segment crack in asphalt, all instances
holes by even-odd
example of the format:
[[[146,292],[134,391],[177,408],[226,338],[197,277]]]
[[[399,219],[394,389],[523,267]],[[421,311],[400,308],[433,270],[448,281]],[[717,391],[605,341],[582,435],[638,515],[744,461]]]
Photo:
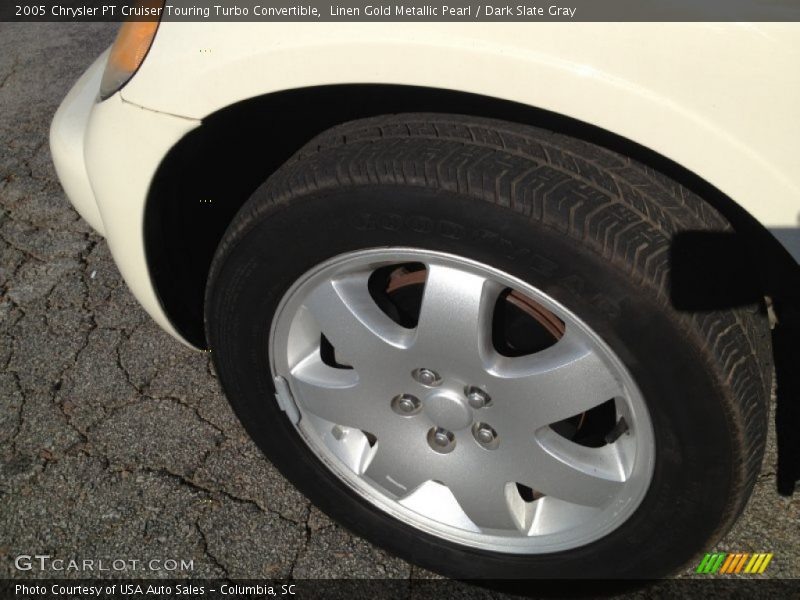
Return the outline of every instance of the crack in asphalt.
[[[49,262],[46,257],[42,257],[38,256],[29,250],[25,248],[20,246],[13,241],[9,239],[2,233],[2,229],[0,229],[0,240],[4,241],[7,245],[13,248],[24,255],[27,256],[40,263],[45,264]],[[21,261],[20,266],[23,264]]]
[[[15,55],[13,59],[12,65],[10,70],[0,81],[0,91],[4,88],[6,84],[12,76],[16,75],[16,72],[19,65],[19,57]]]
[[[11,444],[12,452],[16,453],[16,438],[23,426],[23,413],[26,401],[26,397],[23,390],[17,372],[9,371],[15,384],[18,393],[20,398],[20,403],[16,413],[16,419],[17,423],[12,434],[11,434],[7,440]],[[9,354],[9,362],[11,358]]]
[[[295,579],[295,570],[300,559],[305,553],[308,548],[311,539],[312,531],[309,522],[312,511],[309,510],[303,523],[305,536],[303,546],[297,550],[291,563],[291,567],[289,573],[289,579]]]
[[[203,552],[210,560],[212,564],[218,568],[223,573],[225,578],[230,580],[230,574],[226,566],[211,552],[207,535],[200,522],[202,517],[202,515],[196,519],[195,524],[196,529],[203,543]]]

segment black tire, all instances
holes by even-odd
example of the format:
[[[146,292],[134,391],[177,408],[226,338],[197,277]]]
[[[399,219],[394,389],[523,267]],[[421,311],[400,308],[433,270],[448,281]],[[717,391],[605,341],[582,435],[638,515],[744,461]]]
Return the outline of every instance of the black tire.
[[[230,226],[215,256],[207,288],[206,321],[208,340],[223,387],[240,420],[270,460],[318,507],[358,534],[418,565],[458,578],[582,577],[651,578],[672,573],[720,538],[743,510],[759,471],[765,443],[771,377],[768,323],[760,308],[683,313],[671,306],[669,288],[671,240],[676,232],[731,228],[717,212],[682,186],[625,157],[581,141],[531,127],[478,118],[429,114],[406,114],[352,122],[331,129],[310,142],[255,192]],[[538,287],[580,315],[621,357],[643,391],[655,429],[657,456],[651,487],[631,519],[602,539],[574,550],[542,555],[511,555],[480,551],[435,538],[387,516],[348,489],[317,460],[274,401],[266,344],[274,311],[287,289],[306,271],[333,256],[358,249],[395,245],[450,252],[490,264]]]

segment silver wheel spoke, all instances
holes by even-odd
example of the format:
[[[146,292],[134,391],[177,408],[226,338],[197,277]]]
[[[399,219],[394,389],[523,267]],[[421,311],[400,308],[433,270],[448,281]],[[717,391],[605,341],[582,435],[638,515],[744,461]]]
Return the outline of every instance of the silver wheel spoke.
[[[382,398],[376,396],[360,381],[358,373],[351,369],[337,369],[323,363],[318,351],[310,354],[292,370],[295,391],[302,407],[311,413],[332,423],[361,429],[377,435],[377,429],[384,423],[388,409],[388,402],[381,402]]]
[[[407,443],[408,439],[412,439],[414,435],[424,437],[424,432],[419,428],[410,427],[406,435],[390,434],[378,438],[377,449],[371,461],[367,466],[364,475],[382,487],[401,498],[411,493],[424,482],[432,478],[431,473],[435,466],[436,459],[442,457],[430,456],[430,451],[420,445]]]
[[[307,298],[305,304],[324,334],[335,347],[337,358],[342,362],[362,369],[392,361],[408,344],[412,333],[398,325],[382,312],[370,295],[368,288],[368,274],[359,273],[326,281],[317,286]]]
[[[355,473],[359,474],[363,472],[373,453],[373,449],[370,445],[369,440],[364,432],[356,428],[335,425],[331,427],[328,422],[322,422],[318,424],[322,432],[322,438],[325,443],[337,457]],[[315,419],[312,415],[309,419]]]
[[[507,482],[485,477],[486,473],[483,473],[484,477],[478,477],[474,480],[451,480],[448,485],[462,509],[473,523],[481,529],[503,529],[517,530],[519,526],[519,518],[514,517],[506,494]]]
[[[491,350],[491,321],[494,305],[501,288],[483,277],[448,267],[433,264],[429,265],[413,348],[414,354],[421,360],[432,360],[439,369],[483,369],[485,358]]]
[[[543,436],[547,441],[539,440],[539,445],[530,462],[530,470],[516,480],[548,496],[584,506],[597,507],[605,505],[623,489],[625,479],[621,463],[613,446],[605,446],[598,448],[588,448],[569,441],[550,430]]]
[[[621,394],[623,388],[600,357],[584,343],[568,333],[564,338],[546,350],[527,356],[516,358],[499,357],[490,369],[491,379],[489,383],[493,397],[503,404],[503,411],[499,411],[502,419],[515,429],[522,425],[529,431],[583,413]]]
[[[530,521],[527,531],[529,535],[545,535],[557,532],[566,523],[578,523],[598,514],[599,510],[593,507],[587,507],[564,501],[551,496],[545,496],[536,501],[531,508]]]

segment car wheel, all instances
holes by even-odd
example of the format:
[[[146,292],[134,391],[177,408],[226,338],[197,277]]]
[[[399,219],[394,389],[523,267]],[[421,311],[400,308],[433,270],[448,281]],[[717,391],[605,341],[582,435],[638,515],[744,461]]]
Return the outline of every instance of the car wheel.
[[[763,454],[770,385],[768,327],[760,307],[687,314],[676,309],[669,299],[670,247],[676,232],[730,228],[716,211],[681,186],[624,157],[581,141],[529,127],[470,117],[412,114],[356,121],[332,129],[310,142],[255,192],[228,228],[212,265],[206,300],[207,336],[222,386],[240,420],[269,459],[316,505],[351,530],[417,564],[459,578],[582,577],[656,577],[674,571],[719,538],[741,512],[752,489]]]

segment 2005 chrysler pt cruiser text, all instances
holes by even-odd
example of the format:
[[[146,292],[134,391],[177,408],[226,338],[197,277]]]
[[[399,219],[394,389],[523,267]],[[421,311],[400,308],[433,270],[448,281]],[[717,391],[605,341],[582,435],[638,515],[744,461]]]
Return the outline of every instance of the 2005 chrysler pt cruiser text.
[[[780,316],[793,307],[779,284],[798,278],[800,190],[800,37],[794,24],[741,24],[355,23],[310,23],[179,23],[125,22],[113,46],[92,64],[63,101],[52,124],[51,145],[58,176],[77,211],[103,236],[131,291],[160,326],[187,345],[210,350],[224,391],[244,426],[269,459],[316,505],[353,531],[419,565],[458,578],[583,577],[657,577],[673,572],[720,539],[744,508],[759,471],[765,443],[773,361],[765,296]]]

